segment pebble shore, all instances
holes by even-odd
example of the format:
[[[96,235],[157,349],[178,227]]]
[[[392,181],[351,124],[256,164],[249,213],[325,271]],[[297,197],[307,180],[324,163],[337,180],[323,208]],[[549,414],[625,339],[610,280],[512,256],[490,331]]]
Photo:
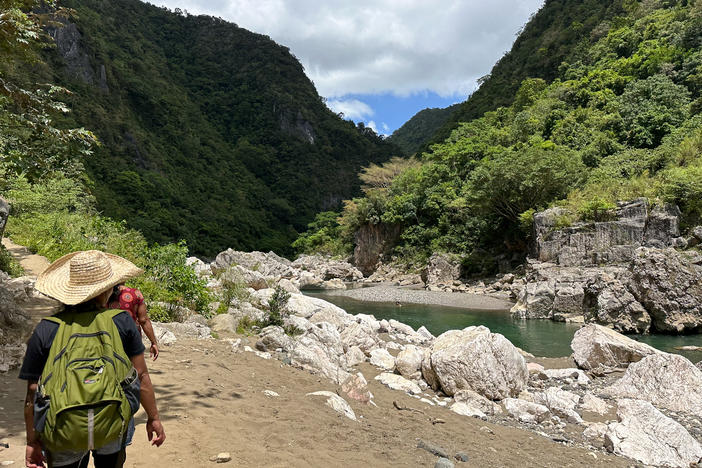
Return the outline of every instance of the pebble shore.
[[[458,293],[435,291],[430,291],[408,287],[402,287],[382,285],[380,286],[368,287],[328,292],[328,294],[342,296],[362,301],[373,302],[381,302],[435,305],[480,310],[508,311],[514,304],[507,300],[489,296],[466,293]]]

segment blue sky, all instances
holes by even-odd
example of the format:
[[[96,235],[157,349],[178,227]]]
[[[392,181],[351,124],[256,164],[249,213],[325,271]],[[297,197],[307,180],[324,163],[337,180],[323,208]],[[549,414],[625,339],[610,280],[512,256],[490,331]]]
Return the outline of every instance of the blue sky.
[[[350,94],[327,100],[327,105],[336,112],[343,112],[345,118],[358,122],[362,121],[368,126],[372,127],[378,134],[390,134],[396,129],[403,125],[406,121],[419,111],[426,108],[443,108],[465,100],[468,96],[459,94],[442,97],[434,92],[422,92],[405,96],[399,96],[391,93],[371,94]]]
[[[280,44],[287,46],[303,65],[307,74],[332,110],[343,113],[356,122],[362,121],[382,134],[390,134],[420,110],[429,107],[444,107],[464,100],[476,87],[477,79],[489,73],[493,65],[511,46],[519,30],[540,7],[544,0],[356,0],[352,2],[345,0],[149,0],[158,5],[185,10],[192,14],[207,14],[223,18],[251,31],[267,35]]]

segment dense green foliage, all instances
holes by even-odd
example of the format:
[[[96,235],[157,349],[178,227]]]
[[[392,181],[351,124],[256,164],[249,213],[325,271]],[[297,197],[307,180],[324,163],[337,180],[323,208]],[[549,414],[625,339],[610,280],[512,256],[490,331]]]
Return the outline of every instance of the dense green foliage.
[[[469,271],[485,273],[496,265],[484,260],[498,253],[524,252],[533,212],[557,203],[570,207],[571,216],[562,220],[563,226],[577,219],[601,220],[610,217],[616,201],[640,196],[679,204],[683,212],[683,228],[702,222],[702,143],[702,61],[702,2],[668,1],[628,1],[623,14],[591,26],[596,35],[586,33],[580,42],[566,41],[573,62],[559,64],[557,77],[550,83],[540,78],[525,79],[510,100],[513,104],[486,113],[481,117],[460,124],[443,143],[434,145],[431,152],[422,154],[422,165],[403,170],[385,190],[366,191],[366,196],[348,201],[340,218],[341,224],[354,229],[365,223],[398,223],[404,227],[397,251],[410,261],[420,261],[435,250],[461,254]],[[521,51],[522,40],[514,46]],[[587,1],[568,4],[591,4]]]
[[[193,252],[210,257],[225,248],[271,250],[289,254],[291,242],[319,210],[339,208],[341,200],[357,193],[359,184],[356,174],[364,164],[384,161],[401,152],[366,128],[357,128],[352,122],[342,120],[327,108],[290,50],[261,35],[255,34],[217,18],[176,13],[135,0],[66,0],[62,3],[78,12],[64,27],[49,28],[58,46],[45,53],[50,67],[36,67],[34,73],[54,78],[74,92],[66,101],[72,112],[65,120],[66,125],[90,127],[102,143],[86,163],[99,210],[112,218],[126,220],[129,226],[142,232],[150,241],[167,242],[185,238]]]
[[[431,139],[438,129],[444,126],[451,116],[457,111],[461,105],[460,103],[444,108],[428,108],[420,111],[399,128],[387,139],[401,148],[405,154],[410,155],[416,153],[418,149]]]
[[[489,74],[479,80],[480,87],[448,117],[444,125],[429,138],[424,141],[419,152],[431,151],[431,144],[443,142],[459,124],[480,117],[486,112],[494,110],[501,106],[511,105],[518,89],[525,78],[541,78],[549,82],[559,76],[559,67],[563,61],[570,61],[584,53],[607,32],[609,20],[623,14],[622,0],[579,0],[575,1],[559,0],[546,0],[543,6],[529,21],[519,33],[510,51],[497,62]]]
[[[81,128],[70,128],[60,123],[68,109],[55,95],[59,92],[66,96],[67,90],[48,84],[37,84],[28,75],[18,72],[29,64],[38,65],[38,47],[51,45],[49,39],[43,36],[40,27],[47,24],[44,17],[30,13],[39,3],[32,1],[1,1],[3,16],[0,25],[0,47],[4,50],[0,60],[0,87],[3,91],[0,100],[0,193],[11,202],[12,210],[6,229],[14,240],[53,260],[73,251],[93,249],[108,251],[129,259],[145,270],[145,274],[129,283],[143,291],[150,302],[162,301],[174,305],[187,307],[206,313],[210,298],[204,282],[197,277],[193,269],[186,266],[187,248],[185,243],[149,246],[142,234],[98,213],[82,170],[84,159],[90,155],[96,143],[91,133]],[[16,275],[20,273],[19,267],[4,249],[0,253],[0,269]],[[171,319],[169,311],[157,306],[150,309],[157,319]]]

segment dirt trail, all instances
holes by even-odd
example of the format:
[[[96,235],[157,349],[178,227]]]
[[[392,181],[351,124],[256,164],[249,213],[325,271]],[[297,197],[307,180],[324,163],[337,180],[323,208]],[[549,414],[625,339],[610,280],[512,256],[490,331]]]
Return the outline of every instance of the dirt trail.
[[[150,447],[145,436],[145,415],[142,409],[136,416],[137,428],[134,443],[128,450],[127,467],[207,467],[215,464],[208,459],[221,452],[229,452],[233,460],[224,466],[256,467],[419,466],[433,467],[438,457],[416,447],[419,439],[440,445],[451,453],[464,452],[470,457],[468,463],[457,463],[456,467],[568,467],[599,466],[611,468],[628,466],[627,460],[598,452],[565,446],[533,433],[457,415],[444,408],[429,406],[401,392],[392,391],[372,379],[380,372],[366,363],[360,369],[367,378],[377,406],[365,406],[347,398],[359,421],[349,420],[325,406],[323,397],[307,397],[307,393],[323,390],[337,391],[337,387],[329,381],[274,360],[265,360],[247,352],[235,352],[227,342],[211,339],[202,341],[181,341],[164,349],[158,361],[149,363],[167,436],[167,442],[160,448]],[[15,371],[0,375],[0,443],[8,444],[9,448],[0,445],[0,461],[14,462],[11,466],[24,467],[25,432],[22,411],[26,384],[17,379]],[[41,271],[41,261],[26,254],[25,260],[32,263],[31,272]],[[397,411],[392,401],[421,411]],[[280,397],[266,397],[263,390],[274,390]],[[45,306],[38,306],[34,315],[50,312]],[[253,338],[241,337],[244,343],[253,346]],[[445,423],[432,424],[438,418]]]
[[[331,382],[273,360],[264,360],[248,352],[233,352],[231,346],[224,341],[208,340],[204,341],[181,341],[165,349],[158,361],[150,364],[161,414],[167,434],[167,442],[160,448],[150,448],[145,436],[145,416],[142,410],[137,415],[137,431],[134,444],[128,450],[127,467],[173,466],[182,467],[205,467],[214,465],[208,458],[221,452],[229,452],[233,460],[224,466],[258,467],[419,466],[433,467],[438,458],[417,447],[418,439],[434,442],[454,454],[460,450],[470,456],[469,463],[458,463],[456,467],[574,467],[591,466],[624,467],[630,465],[627,460],[596,452],[596,458],[586,450],[564,446],[533,433],[457,415],[444,408],[429,406],[403,393],[390,390],[372,379],[379,371],[369,365],[361,366],[378,407],[368,406],[349,400],[358,418],[356,422],[339,415],[324,405],[324,398],[305,396],[309,392],[338,389]],[[12,460],[22,467],[24,436],[21,408],[24,387],[11,375],[3,375],[0,382],[0,441],[10,443],[10,448],[0,452],[0,460]],[[405,407],[420,409],[423,413],[395,410],[393,400]],[[281,396],[272,398],[264,395],[263,390],[273,390]],[[441,418],[446,423],[432,424],[432,418]]]
[[[50,263],[48,261],[45,257],[31,253],[26,247],[16,244],[6,237],[2,239],[2,245],[6,248],[14,258],[18,260],[21,265],[24,269],[26,275],[32,276],[36,277],[48,267]]]

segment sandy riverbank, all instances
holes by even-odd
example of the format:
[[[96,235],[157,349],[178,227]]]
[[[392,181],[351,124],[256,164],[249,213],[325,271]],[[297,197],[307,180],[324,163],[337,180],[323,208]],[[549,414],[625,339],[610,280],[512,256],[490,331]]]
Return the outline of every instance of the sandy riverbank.
[[[215,340],[191,341],[184,340],[164,349],[158,361],[149,364],[168,438],[164,446],[158,449],[149,447],[144,432],[145,423],[143,409],[137,416],[137,432],[134,445],[128,449],[127,468],[156,466],[197,467],[215,466],[208,458],[224,451],[231,453],[232,461],[222,466],[269,467],[405,466],[432,467],[438,458],[417,447],[419,438],[440,445],[450,453],[465,452],[471,459],[466,463],[458,463],[456,467],[577,467],[588,466],[625,467],[631,465],[631,460],[561,444],[531,432],[458,415],[445,408],[427,405],[402,392],[390,390],[373,379],[380,371],[367,364],[360,365],[378,406],[367,406],[353,400],[347,400],[360,420],[352,421],[324,406],[324,398],[305,396],[310,392],[322,390],[336,391],[338,387],[330,381],[273,360],[263,360],[251,353],[243,352],[234,353],[228,343]],[[0,441],[10,445],[9,449],[0,448],[0,461],[14,461],[13,466],[23,466],[24,440],[22,405],[25,388],[14,372],[0,375]],[[397,411],[392,401],[420,411]],[[266,397],[264,390],[276,391],[280,397]],[[253,345],[254,338],[242,337],[248,344]]]
[[[479,310],[488,310],[503,311],[508,310],[515,304],[507,300],[485,295],[434,291],[404,287],[382,285],[377,286],[327,292],[327,294],[347,297],[365,302],[383,302],[434,305]]]

